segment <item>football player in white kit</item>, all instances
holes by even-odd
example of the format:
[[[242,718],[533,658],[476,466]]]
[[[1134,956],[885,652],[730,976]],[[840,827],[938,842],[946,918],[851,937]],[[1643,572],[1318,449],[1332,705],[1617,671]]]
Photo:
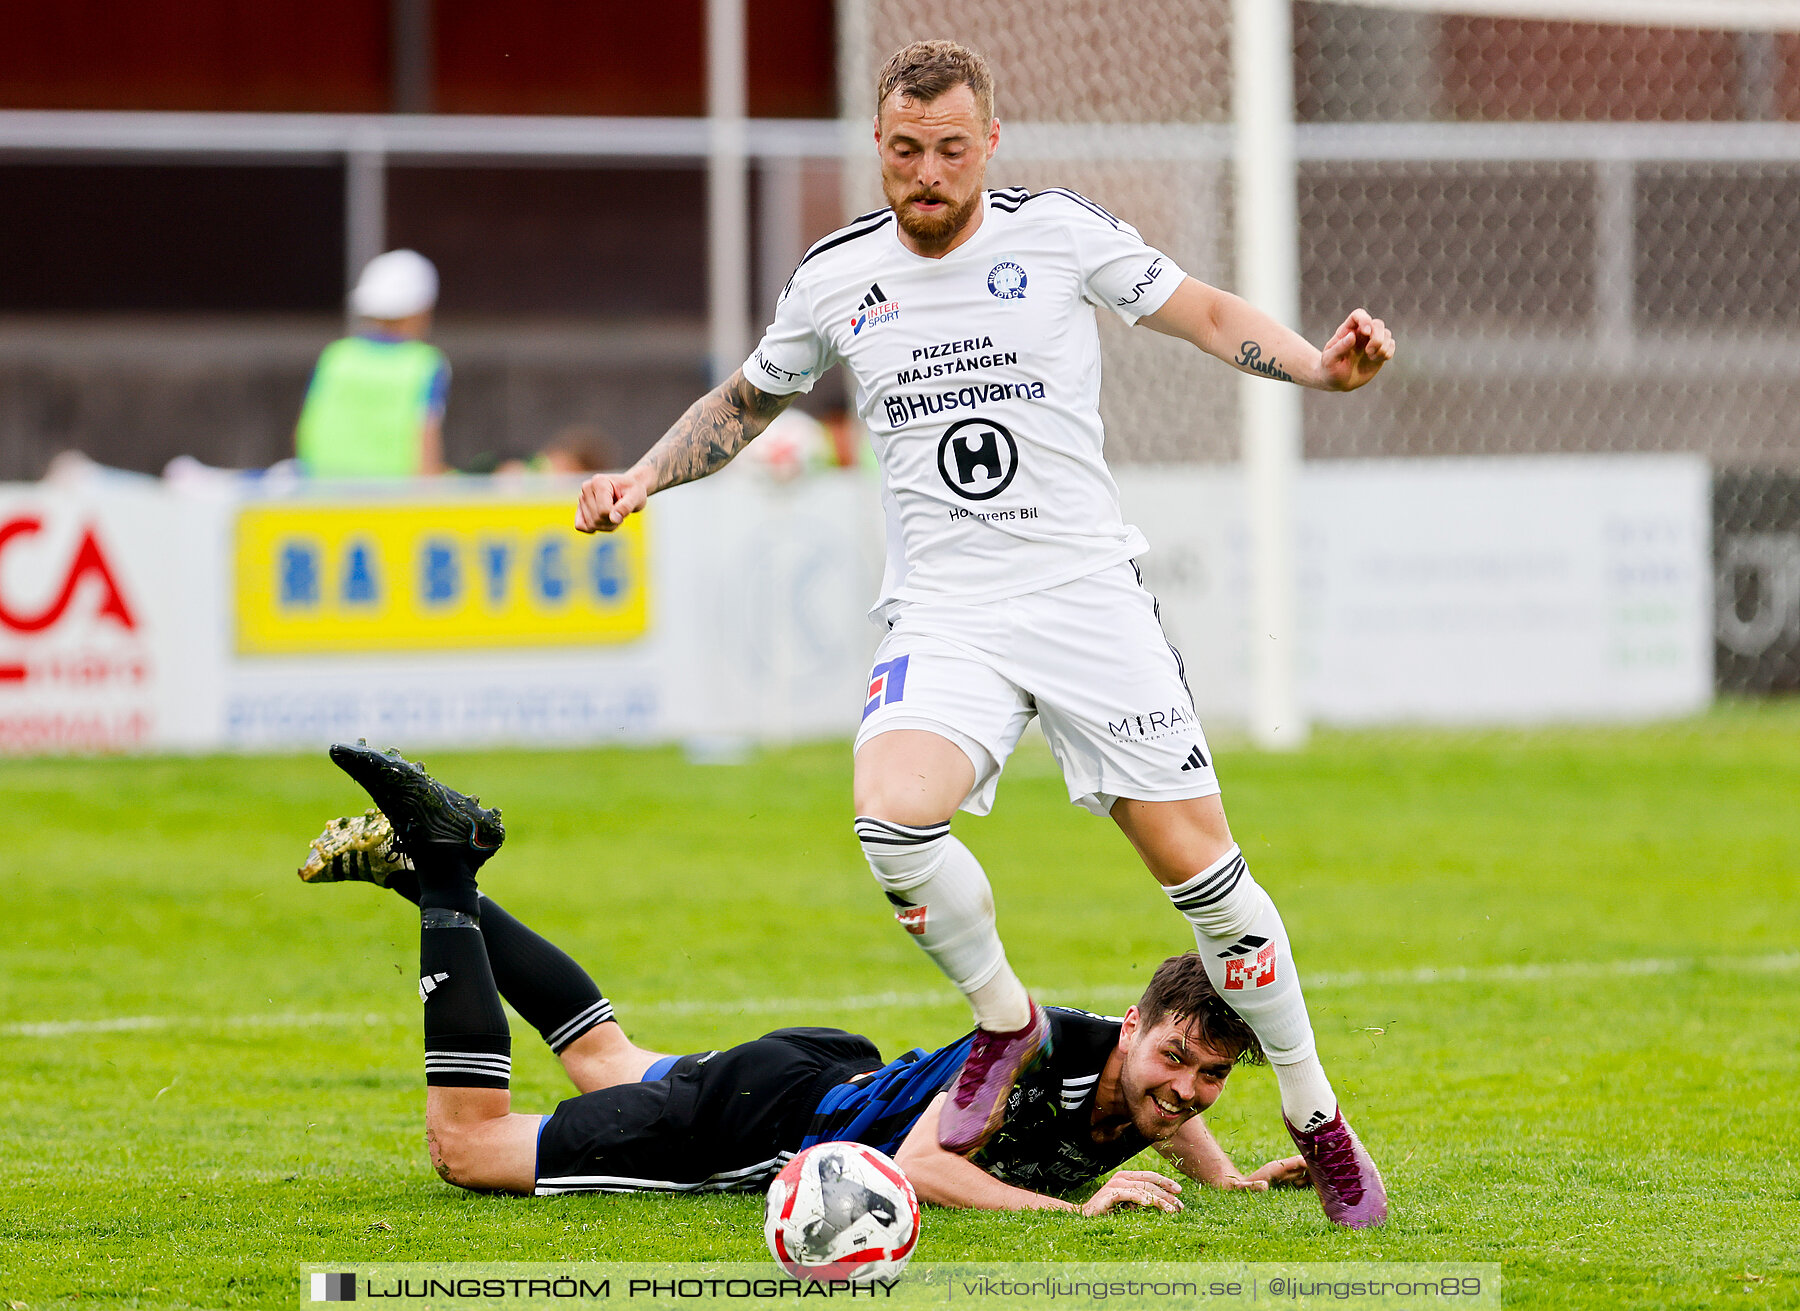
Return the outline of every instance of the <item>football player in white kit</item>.
[[[1238,298],[1196,281],[1101,206],[1069,190],[984,189],[986,166],[1000,142],[991,75],[980,54],[937,40],[897,51],[879,77],[875,131],[887,204],[813,245],[784,289],[773,323],[744,367],[693,406],[628,472],[593,476],[580,491],[575,526],[588,532],[614,529],[652,493],[717,471],[835,363],[848,367],[881,470],[889,556],[875,616],[885,626],[854,751],[855,832],[899,920],[971,1002],[979,1033],[938,1123],[942,1146],[961,1155],[977,1150],[1003,1121],[1017,1076],[1041,1056],[1047,1021],[1006,962],[987,879],[974,855],[949,832],[954,811],[988,812],[1002,766],[1034,714],[1062,768],[1072,801],[1116,822],[1192,929],[1215,987],[1257,1034],[1277,1075],[1284,1117],[1331,1220],[1358,1227],[1382,1223],[1388,1206],[1378,1170],[1343,1117],[1319,1060],[1282,920],[1230,835],[1211,756],[1181,669],[1132,562],[1149,544],[1122,520],[1116,487],[1103,461],[1097,307],[1184,340],[1232,366],[1273,380],[1342,392],[1365,384],[1395,352],[1391,333],[1359,308],[1321,350]]]

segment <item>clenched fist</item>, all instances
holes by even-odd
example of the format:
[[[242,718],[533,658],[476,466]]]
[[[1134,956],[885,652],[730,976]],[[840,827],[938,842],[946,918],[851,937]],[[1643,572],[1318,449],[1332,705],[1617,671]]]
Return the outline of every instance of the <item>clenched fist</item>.
[[[1395,339],[1382,320],[1374,318],[1364,309],[1359,308],[1351,313],[1321,351],[1321,366],[1328,389],[1343,391],[1352,390],[1370,381],[1384,364],[1395,356]]]
[[[574,524],[579,531],[586,533],[614,531],[630,514],[643,509],[648,493],[641,480],[629,472],[618,474],[596,474],[586,480],[579,491]]]

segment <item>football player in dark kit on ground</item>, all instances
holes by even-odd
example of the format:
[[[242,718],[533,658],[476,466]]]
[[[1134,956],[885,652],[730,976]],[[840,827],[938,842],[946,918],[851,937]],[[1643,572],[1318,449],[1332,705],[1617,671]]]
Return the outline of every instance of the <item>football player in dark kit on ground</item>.
[[[1004,1125],[972,1156],[953,1154],[939,1146],[937,1117],[974,1035],[929,1053],[915,1049],[886,1064],[866,1037],[831,1028],[789,1028],[728,1049],[681,1055],[644,1050],[628,1038],[596,983],[573,959],[515,919],[479,889],[475,874],[505,839],[500,814],[438,782],[396,753],[339,744],[330,757],[367,791],[379,809],[333,822],[313,844],[299,876],[307,882],[362,881],[386,887],[418,905],[421,919],[419,991],[424,1005],[427,1137],[434,1166],[445,1180],[468,1189],[516,1193],[761,1191],[791,1156],[816,1142],[854,1140],[894,1155],[925,1203],[996,1210],[1078,1210],[1089,1216],[1132,1205],[1182,1211],[1179,1182],[1156,1172],[1116,1168],[1153,1146],[1183,1175],[1215,1188],[1245,1190],[1307,1185],[1305,1163],[1293,1156],[1241,1175],[1199,1117],[1218,1098],[1235,1064],[1262,1059],[1254,1034],[1213,992],[1202,962],[1192,951],[1163,961],[1139,1002],[1118,1020],[1060,1007],[1046,1008],[1056,1039],[1047,1058],[1016,1083]],[[579,1090],[547,1116],[511,1111],[511,1043],[502,997],[542,1035]],[[1114,1171],[1084,1203],[1063,1198]]]

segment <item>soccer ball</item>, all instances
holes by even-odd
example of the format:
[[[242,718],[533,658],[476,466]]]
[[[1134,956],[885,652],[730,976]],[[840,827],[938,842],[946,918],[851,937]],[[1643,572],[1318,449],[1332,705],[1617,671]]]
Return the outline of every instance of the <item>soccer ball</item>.
[[[765,1217],[765,1237],[777,1264],[789,1275],[806,1280],[863,1282],[897,1279],[909,1259],[918,1238],[919,1208],[913,1187],[893,1160],[874,1148],[852,1142],[826,1142],[801,1151],[780,1172],[769,1188]]]

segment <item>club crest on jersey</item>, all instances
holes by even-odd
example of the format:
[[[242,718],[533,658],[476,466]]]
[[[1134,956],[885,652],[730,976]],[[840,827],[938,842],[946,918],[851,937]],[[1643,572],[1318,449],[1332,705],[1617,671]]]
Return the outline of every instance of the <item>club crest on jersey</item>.
[[[901,701],[904,696],[906,676],[909,656],[903,655],[876,665],[871,672],[866,703],[862,715],[865,719],[878,708]]]
[[[850,320],[853,336],[857,336],[867,327],[872,327],[898,317],[900,309],[897,301],[889,300],[876,283],[872,283],[864,297],[857,312]]]
[[[991,294],[1000,299],[1019,299],[1024,297],[1028,280],[1026,273],[1018,264],[1008,261],[1002,261],[993,267],[987,277],[987,286]]]

